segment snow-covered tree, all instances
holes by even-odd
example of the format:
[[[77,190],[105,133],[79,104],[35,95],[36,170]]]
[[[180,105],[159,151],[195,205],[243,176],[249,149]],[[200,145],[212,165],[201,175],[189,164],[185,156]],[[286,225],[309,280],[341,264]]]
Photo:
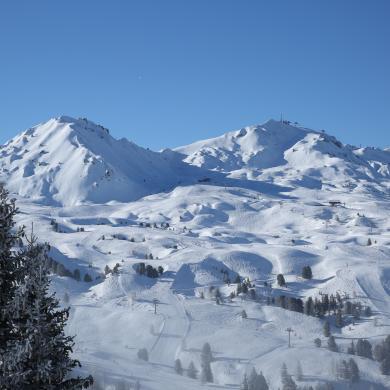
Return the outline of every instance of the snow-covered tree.
[[[358,382],[360,379],[360,375],[358,366],[354,359],[350,358],[349,361],[350,379],[351,382],[354,383]]]
[[[280,287],[281,285],[281,287],[286,285],[285,279],[283,275],[282,274],[278,274],[277,277],[277,282]]]
[[[302,381],[303,379],[303,372],[302,367],[300,361],[297,361],[297,363],[295,373],[295,377],[297,381]]]
[[[6,387],[8,381],[12,378],[13,374],[17,369],[15,360],[9,351],[14,348],[18,335],[15,331],[13,324],[15,315],[15,312],[12,304],[14,300],[17,284],[22,280],[23,274],[21,254],[13,249],[19,239],[23,237],[23,229],[15,230],[15,223],[14,218],[18,212],[14,200],[10,200],[8,191],[0,184],[0,388]]]
[[[142,360],[147,361],[149,360],[148,352],[146,348],[142,348],[140,349],[139,349],[137,353],[137,357]]]
[[[54,294],[49,293],[50,282],[48,269],[46,267],[47,251],[48,247],[37,243],[37,239],[32,235],[23,254],[23,264],[25,273],[23,281],[16,287],[13,308],[15,315],[15,319],[13,323],[14,330],[18,335],[18,343],[11,351],[17,363],[18,370],[11,380],[16,389],[79,389],[89,387],[93,381],[91,376],[87,378],[72,378],[70,374],[73,368],[81,366],[78,360],[71,359],[71,355],[74,344],[74,337],[66,336],[64,331],[69,314],[69,309],[60,309],[59,303]]]
[[[63,296],[63,299],[62,300],[64,305],[67,306],[68,306],[70,302],[70,298],[68,293],[66,291]]]
[[[335,341],[334,335],[333,337],[332,334],[328,339],[328,348],[329,350],[334,352],[338,352],[338,347]]]
[[[291,376],[288,372],[287,367],[285,363],[283,363],[281,370],[281,375],[282,387],[283,385],[282,390],[297,390],[297,387],[294,381]]]
[[[183,375],[183,370],[182,366],[181,361],[180,359],[176,359],[175,362],[174,368],[176,373],[180,375]]]
[[[213,376],[211,368],[211,363],[213,359],[210,344],[206,342],[203,346],[201,353],[201,379],[202,383],[210,382],[211,384],[213,381]]]
[[[325,337],[329,337],[330,335],[330,326],[328,321],[325,321],[323,328],[323,333]]]
[[[304,266],[302,269],[302,278],[307,279],[312,279],[312,271],[310,266]]]
[[[240,387],[240,390],[249,390],[249,388],[247,376],[248,375],[244,374],[244,377]]]
[[[195,379],[197,378],[197,374],[198,372],[193,362],[191,361],[188,367],[187,372],[187,376],[190,378]]]

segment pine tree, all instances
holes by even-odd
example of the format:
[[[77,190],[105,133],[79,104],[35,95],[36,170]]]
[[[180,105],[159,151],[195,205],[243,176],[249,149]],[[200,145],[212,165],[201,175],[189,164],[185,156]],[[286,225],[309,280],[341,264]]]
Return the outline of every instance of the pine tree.
[[[330,326],[328,321],[325,321],[323,328],[323,333],[325,337],[329,337],[330,335]]]
[[[257,390],[257,379],[258,375],[254,367],[253,367],[248,379],[248,390]]]
[[[183,375],[183,370],[182,366],[181,361],[180,359],[176,359],[175,362],[175,367],[174,365],[175,371],[176,373],[180,375]]]
[[[350,380],[353,383],[358,382],[360,379],[359,369],[357,364],[356,364],[355,360],[351,358],[349,361]]]
[[[247,376],[245,373],[244,376],[242,383],[240,387],[240,390],[249,390],[249,388]]]
[[[380,368],[382,374],[385,375],[390,375],[390,356],[387,356],[381,361]]]
[[[283,384],[282,390],[297,390],[297,387],[294,381],[289,373],[288,373],[286,364],[284,362],[281,369],[281,376],[282,386]]]
[[[242,310],[241,314],[241,318],[246,319],[247,319],[247,314],[245,310]]]
[[[62,300],[64,305],[67,306],[68,306],[70,302],[70,298],[68,293],[66,291],[63,296],[63,300]]]
[[[336,314],[336,320],[335,318],[336,326],[340,328],[343,326],[343,322],[342,313],[340,309],[339,309]]]
[[[351,341],[351,343],[347,350],[347,353],[353,355],[355,355],[355,346],[353,341]]]
[[[328,349],[333,352],[338,352],[339,349],[334,338],[334,336],[330,336],[328,339]]]
[[[188,367],[187,371],[187,375],[189,378],[196,379],[197,377],[197,372],[198,372],[193,362],[191,361]]]
[[[367,340],[358,339],[356,346],[356,355],[372,359],[372,347],[371,343]]]
[[[23,228],[15,231],[15,223],[14,219],[18,211],[15,204],[15,200],[10,200],[8,191],[0,184],[0,388],[7,388],[8,381],[11,380],[16,370],[15,361],[10,351],[14,348],[18,335],[15,331],[13,324],[15,313],[12,307],[17,286],[23,277],[22,259],[21,254],[13,249],[18,241],[24,236]]]
[[[23,261],[25,272],[25,277],[23,281],[17,288],[15,292],[14,310],[17,318],[14,322],[14,328],[19,337],[18,346],[12,351],[18,362],[18,373],[12,378],[16,389],[24,390],[31,389],[50,390],[54,388],[63,389],[79,389],[89,387],[93,382],[92,377],[84,378],[70,378],[69,375],[73,368],[81,366],[79,361],[72,359],[71,355],[74,344],[74,337],[66,336],[64,331],[69,314],[69,309],[60,309],[59,303],[54,294],[49,294],[50,279],[47,267],[47,245],[37,244],[37,239],[32,235],[28,241],[28,245],[23,255]]]
[[[147,361],[149,360],[148,352],[146,348],[142,348],[140,349],[139,349],[137,353],[137,357],[142,360]]]
[[[264,376],[262,372],[259,372],[261,373],[257,375],[256,381],[256,385],[255,389],[258,390],[269,390],[269,387]]]
[[[212,356],[210,344],[206,342],[203,346],[201,354],[201,379],[202,383],[210,382],[211,384],[213,381],[213,375],[211,369],[211,363],[213,359]]]
[[[314,305],[313,300],[310,296],[305,302],[304,307],[304,314],[309,315],[314,315]]]
[[[303,374],[302,367],[300,361],[297,361],[296,371],[295,376],[297,381],[302,381],[303,379]]]
[[[282,287],[286,285],[285,279],[283,275],[282,274],[278,274],[277,277],[277,281],[278,285]]]
[[[338,352],[338,347],[335,341],[334,335],[333,337],[332,334],[328,339],[328,349],[333,352]]]
[[[312,279],[312,271],[310,266],[304,266],[302,269],[302,278],[307,279]]]

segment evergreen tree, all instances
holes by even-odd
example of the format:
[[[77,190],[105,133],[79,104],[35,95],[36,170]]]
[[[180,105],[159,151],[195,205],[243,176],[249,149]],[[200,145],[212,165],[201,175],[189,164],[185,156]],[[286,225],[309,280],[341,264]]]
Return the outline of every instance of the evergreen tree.
[[[174,365],[175,371],[176,373],[180,375],[183,375],[183,370],[182,366],[181,361],[180,359],[176,359],[175,362],[175,367]]]
[[[241,316],[243,319],[247,319],[247,314],[245,310],[242,310],[241,315]]]
[[[206,342],[203,346],[201,353],[201,379],[202,383],[210,382],[211,384],[213,381],[213,375],[211,369],[211,363],[213,359],[212,356],[210,344]]]
[[[257,383],[256,383],[258,375],[255,368],[253,367],[248,379],[248,390],[257,390]]]
[[[312,279],[312,271],[310,266],[304,266],[302,269],[302,278],[307,279]]]
[[[284,362],[281,369],[281,375],[282,387],[283,385],[282,390],[297,390],[297,387],[294,381],[289,373],[288,373],[286,364]]]
[[[81,280],[81,276],[80,271],[79,269],[75,269],[73,272],[73,276],[76,281],[80,281]]]
[[[323,333],[325,337],[329,337],[330,335],[330,326],[328,321],[325,321],[323,328]]]
[[[336,322],[336,326],[340,328],[343,326],[343,322],[342,313],[340,309],[338,310],[337,310],[335,322]]]
[[[316,347],[320,348],[322,343],[321,340],[322,339],[317,338],[314,340],[314,345],[315,343]]]
[[[353,383],[359,382],[360,378],[359,370],[358,366],[354,360],[354,359],[351,358],[349,361],[350,380]]]
[[[92,278],[91,277],[87,272],[84,276],[84,282],[88,282],[86,283],[92,282]]]
[[[56,389],[80,389],[89,387],[93,382],[92,377],[84,378],[70,378],[69,375],[73,368],[81,366],[79,361],[72,359],[71,355],[74,344],[74,337],[64,335],[64,330],[69,314],[69,309],[60,309],[59,303],[54,294],[49,295],[49,272],[46,266],[48,245],[37,244],[36,238],[32,236],[28,241],[28,245],[23,255],[23,261],[25,272],[25,277],[23,281],[17,288],[15,292],[14,310],[17,318],[14,322],[14,328],[19,337],[18,345],[13,351],[18,363],[18,372],[12,379],[15,388],[22,390],[33,389],[47,390]]]
[[[367,340],[365,340],[359,339],[356,344],[356,355],[372,359],[372,347],[371,343]]]
[[[380,366],[380,370],[383,375],[390,375],[390,356],[386,356],[381,362]]]
[[[148,352],[146,348],[142,348],[140,349],[139,349],[137,353],[137,357],[142,360],[147,361],[149,360]]]
[[[347,353],[353,355],[355,355],[355,346],[353,341],[351,341],[351,343],[347,350]]]
[[[240,390],[249,390],[249,388],[247,376],[245,373],[244,376],[242,383],[240,387]]]
[[[334,335],[333,337],[332,334],[328,339],[328,349],[333,352],[338,352],[338,347],[335,341]]]
[[[277,281],[278,285],[282,287],[286,285],[285,279],[283,275],[282,274],[278,274],[277,277]]]
[[[15,223],[14,219],[18,211],[15,204],[15,200],[10,200],[8,191],[0,184],[0,388],[6,388],[8,382],[12,377],[17,368],[14,364],[16,362],[10,352],[11,349],[15,348],[15,344],[18,338],[18,334],[15,331],[13,324],[15,312],[12,308],[17,285],[23,278],[21,254],[13,249],[16,245],[17,241],[22,238],[24,234],[23,229],[15,230]]]
[[[255,390],[269,390],[269,387],[264,376],[262,372],[259,372],[261,373],[257,375],[256,381],[256,385]]]
[[[312,316],[314,315],[314,305],[313,300],[310,296],[305,302],[304,307],[304,314]]]
[[[297,363],[295,377],[297,381],[302,381],[303,379],[303,374],[302,367],[300,361],[297,361]]]
[[[189,378],[196,379],[197,377],[197,372],[198,372],[193,362],[191,361],[188,367],[187,371],[187,375]]]

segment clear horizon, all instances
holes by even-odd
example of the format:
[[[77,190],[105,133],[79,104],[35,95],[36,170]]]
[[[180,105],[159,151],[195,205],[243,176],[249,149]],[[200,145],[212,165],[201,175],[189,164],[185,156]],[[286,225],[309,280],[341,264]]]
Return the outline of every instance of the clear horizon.
[[[322,4],[301,0],[292,3],[280,0],[268,4],[248,0],[239,4],[233,1],[161,2],[153,1],[137,2],[103,1],[98,3],[93,1],[54,3],[47,0],[32,2],[17,0],[0,4],[0,48],[3,56],[0,68],[0,145],[27,128],[57,116],[85,117],[108,128],[116,138],[125,137],[142,146],[156,150],[188,144],[201,139],[211,138],[242,127],[262,123],[271,118],[278,120],[282,112],[284,118],[317,130],[324,129],[344,143],[385,148],[390,146],[390,128],[387,117],[390,99],[390,54],[388,48],[390,44],[390,2],[384,1],[351,3],[332,0]]]

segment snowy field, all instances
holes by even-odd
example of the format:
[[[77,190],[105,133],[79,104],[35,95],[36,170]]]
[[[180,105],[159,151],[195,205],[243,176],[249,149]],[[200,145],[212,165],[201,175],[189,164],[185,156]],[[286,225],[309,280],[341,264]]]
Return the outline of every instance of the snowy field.
[[[293,376],[299,361],[303,369],[302,387],[331,381],[337,389],[347,388],[347,383],[336,379],[336,362],[351,358],[345,353],[352,340],[367,339],[374,345],[390,334],[390,152],[371,148],[361,149],[343,145],[328,135],[273,121],[171,151],[150,152],[124,140],[116,141],[104,130],[89,122],[61,118],[49,122],[18,136],[0,149],[0,171],[4,181],[16,195],[20,212],[17,222],[26,226],[51,245],[50,256],[69,271],[80,270],[80,282],[68,276],[53,275],[53,288],[63,303],[72,306],[68,332],[76,335],[75,356],[80,359],[84,370],[109,386],[125,381],[133,386],[138,380],[142,389],[238,389],[244,375],[254,367],[263,373],[272,390],[280,387],[280,368],[284,362]],[[345,315],[343,327],[336,327],[334,316],[320,318],[281,308],[271,300],[281,295],[304,299],[328,293],[341,295],[372,309],[371,315],[354,319]],[[191,361],[200,369],[200,353],[204,342],[210,343],[214,359],[211,365],[215,383],[206,385],[175,372],[173,363],[179,358],[185,370]],[[353,389],[390,389],[390,377],[381,375],[378,362],[355,355],[362,379]],[[324,320],[328,320],[340,352],[329,352],[323,330]],[[237,276],[254,286],[255,298],[243,293],[230,297],[237,288]],[[164,270],[156,279],[140,275],[137,270],[141,262]],[[303,279],[301,275],[303,266],[311,266],[313,279]],[[138,359],[137,352],[142,348],[148,349],[149,361]],[[278,274],[284,274],[286,286],[280,287],[275,280]],[[118,262],[117,272],[105,272],[106,265],[112,270]],[[323,342],[319,349],[313,342],[317,337]],[[292,329],[289,349],[287,327]],[[92,280],[83,281],[87,273]]]

